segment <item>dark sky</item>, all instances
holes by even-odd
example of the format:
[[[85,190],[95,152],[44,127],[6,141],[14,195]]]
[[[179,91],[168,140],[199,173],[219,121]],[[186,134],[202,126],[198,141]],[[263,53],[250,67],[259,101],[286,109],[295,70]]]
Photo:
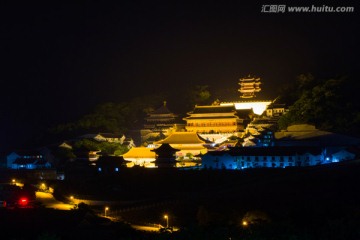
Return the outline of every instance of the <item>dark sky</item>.
[[[356,5],[342,1],[340,5],[328,3],[329,6],[355,6],[355,13],[261,13],[262,3],[245,4],[238,1],[219,1],[198,3],[182,1],[120,1],[116,4],[97,3],[91,4],[85,2],[81,4],[50,3],[46,4],[0,4],[1,93],[0,120],[1,133],[0,150],[19,147],[43,129],[54,124],[73,120],[92,109],[96,104],[109,101],[118,102],[126,101],[136,96],[165,91],[173,93],[174,99],[181,98],[181,90],[190,85],[208,85],[211,89],[237,91],[239,78],[248,74],[254,74],[262,78],[263,98],[275,98],[277,86],[294,80],[298,74],[311,72],[316,76],[354,75],[359,66],[358,54],[359,50],[359,16]],[[303,3],[298,4],[292,3],[293,6],[309,6]],[[279,4],[275,1],[269,4]]]

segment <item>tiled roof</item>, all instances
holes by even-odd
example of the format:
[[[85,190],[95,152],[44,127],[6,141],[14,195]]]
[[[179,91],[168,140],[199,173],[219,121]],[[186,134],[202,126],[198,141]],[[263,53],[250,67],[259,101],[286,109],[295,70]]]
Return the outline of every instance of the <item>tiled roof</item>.
[[[151,148],[143,147],[133,147],[126,153],[121,156],[126,160],[129,159],[140,158],[138,159],[145,158],[151,158],[155,159],[155,153],[150,150],[152,150]]]
[[[191,116],[184,118],[188,120],[193,119],[234,119],[238,118],[238,117],[234,115],[235,116],[220,116],[222,117],[216,116],[209,116],[195,117]]]
[[[325,131],[317,130],[313,131],[303,132],[275,132],[275,137],[277,141],[308,141],[315,142],[320,145],[327,146],[342,146],[360,145],[360,138],[329,132]]]
[[[188,151],[195,150],[193,151],[198,150],[206,150],[207,148],[202,145],[194,146],[188,146],[184,145],[178,146],[174,144],[173,146],[183,151],[190,150]]]
[[[205,141],[201,140],[196,132],[175,132],[174,133],[170,135],[166,138],[157,142],[154,143],[157,144],[168,143],[171,144],[205,144]]]
[[[301,155],[307,153],[309,153],[313,155],[320,155],[322,152],[322,148],[318,147],[309,147],[295,146],[293,147],[229,147],[229,151],[214,151],[208,152],[208,154],[213,155],[218,155],[229,154],[233,156],[293,156],[298,154]]]
[[[199,135],[198,134],[199,139],[203,141],[208,144],[214,143],[214,142],[204,138]]]
[[[165,143],[163,144],[159,147],[150,151],[154,152],[158,154],[161,153],[162,153],[166,152],[164,153],[174,152],[181,151],[178,149],[176,149],[170,146],[170,144]]]
[[[162,106],[150,113],[150,115],[157,114],[173,114],[166,106],[166,101],[164,101],[164,104]]]
[[[215,106],[196,106],[194,110],[190,113],[193,114],[211,113],[224,113],[235,112],[236,110],[234,106],[233,105],[229,106],[213,105]]]

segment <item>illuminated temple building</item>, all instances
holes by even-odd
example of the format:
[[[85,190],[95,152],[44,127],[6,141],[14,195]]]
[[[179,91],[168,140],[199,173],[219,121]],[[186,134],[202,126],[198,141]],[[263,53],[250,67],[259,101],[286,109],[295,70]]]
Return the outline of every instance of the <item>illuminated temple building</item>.
[[[147,142],[152,143],[153,141],[157,141],[164,138],[169,135],[177,129],[178,124],[177,123],[177,115],[173,113],[168,109],[166,105],[166,101],[164,101],[163,105],[157,109],[149,113],[147,117],[145,118],[145,122],[142,130],[141,131],[141,143]]]
[[[242,120],[236,114],[236,110],[234,106],[228,106],[212,105],[210,106],[195,106],[194,110],[188,113],[189,116],[184,118],[186,122],[186,127],[185,127],[188,132],[205,133],[230,133],[239,131],[241,126]]]
[[[247,76],[249,77],[239,79],[239,83],[240,87],[238,91],[241,93],[241,101],[222,102],[218,101],[214,102],[212,105],[204,106],[195,106],[194,110],[187,113],[189,115],[183,119],[186,123],[185,127],[186,131],[198,133],[202,138],[210,140],[217,144],[220,144],[227,140],[230,136],[242,137],[243,134],[249,123],[253,121],[256,118],[261,116],[273,101],[269,100],[259,100],[255,94],[261,92],[260,83],[261,85],[260,78]]]
[[[260,83],[260,78],[256,77],[252,77],[249,75],[248,77],[242,78],[239,79],[239,83],[240,87],[238,91],[241,93],[240,98],[245,100],[241,101],[231,102],[224,102],[220,103],[220,105],[225,106],[229,106],[234,105],[237,110],[241,110],[252,109],[255,114],[260,115],[268,108],[266,107],[272,103],[272,101],[270,100],[262,100],[256,99],[256,93],[260,92],[261,90],[260,86],[261,82]]]
[[[230,169],[237,170],[249,168],[268,167],[274,168],[275,167],[282,168],[299,166],[314,166],[324,164],[353,160],[358,158],[360,139],[353,137],[335,133],[319,130],[315,126],[306,124],[297,124],[289,126],[286,130],[277,131],[273,133],[271,138],[272,143],[266,147],[262,144],[250,147],[229,147],[227,151],[208,151],[202,158],[202,168],[221,169]]]
[[[197,156],[197,155],[206,153],[207,151],[206,145],[210,142],[205,140],[201,138],[197,133],[193,132],[175,132],[163,140],[161,140],[153,143],[158,147],[162,144],[170,144],[170,146],[180,151],[176,152],[176,156],[181,158],[185,158],[188,156]]]
[[[159,159],[159,151],[162,152],[164,148],[168,145],[167,149],[175,149],[174,154],[174,158],[177,162],[172,164],[177,167],[187,167],[196,165],[196,161],[195,163],[194,160],[199,160],[198,156],[207,153],[207,146],[213,143],[204,139],[203,139],[197,134],[193,132],[174,132],[164,139],[159,141],[154,142],[153,147],[135,147],[131,148],[128,152],[122,155],[123,159],[127,162],[126,166],[131,167],[138,166],[147,168],[162,167],[164,166],[163,158]]]
[[[237,136],[239,132],[243,132],[247,124],[250,122],[252,111],[246,110],[236,110],[234,105],[225,106],[217,105],[210,105],[206,106],[195,106],[194,110],[188,113],[188,117],[183,118],[184,121],[186,121],[185,128],[187,132],[193,132],[198,134],[202,138],[213,142],[217,144],[220,144],[225,141],[231,136],[235,135]]]
[[[240,87],[239,91],[241,94],[240,98],[251,98],[255,97],[255,93],[260,92],[261,90],[260,86],[261,82],[260,83],[260,78],[250,77],[250,74],[248,77],[242,78],[239,79],[239,83]]]
[[[144,167],[155,167],[155,153],[150,150],[152,150],[151,148],[143,147],[132,147],[128,152],[122,155],[123,159],[128,162],[126,163],[127,167],[139,166]]]
[[[155,152],[156,156],[155,165],[159,168],[171,168],[176,167],[176,152],[180,150],[174,148],[169,145],[171,144],[163,143],[161,146],[155,149],[151,150],[151,151]]]

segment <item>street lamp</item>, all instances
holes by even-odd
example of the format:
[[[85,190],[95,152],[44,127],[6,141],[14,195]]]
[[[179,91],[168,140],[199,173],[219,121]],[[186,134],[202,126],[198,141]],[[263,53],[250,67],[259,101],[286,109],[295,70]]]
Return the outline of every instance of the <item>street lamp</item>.
[[[164,217],[166,220],[166,227],[167,229],[169,225],[168,222],[169,218],[168,215],[164,215]]]
[[[106,218],[106,214],[109,209],[109,207],[105,207],[104,211],[104,215]]]

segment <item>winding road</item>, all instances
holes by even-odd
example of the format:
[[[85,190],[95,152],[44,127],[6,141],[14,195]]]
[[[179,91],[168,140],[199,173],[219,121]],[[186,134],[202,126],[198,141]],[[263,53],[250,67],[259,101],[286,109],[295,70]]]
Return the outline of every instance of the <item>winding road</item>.
[[[47,208],[51,208],[61,210],[70,210],[74,208],[74,205],[64,203],[55,199],[51,193],[43,192],[38,191],[37,193],[36,191],[36,201],[37,201],[43,204],[43,206]]]

